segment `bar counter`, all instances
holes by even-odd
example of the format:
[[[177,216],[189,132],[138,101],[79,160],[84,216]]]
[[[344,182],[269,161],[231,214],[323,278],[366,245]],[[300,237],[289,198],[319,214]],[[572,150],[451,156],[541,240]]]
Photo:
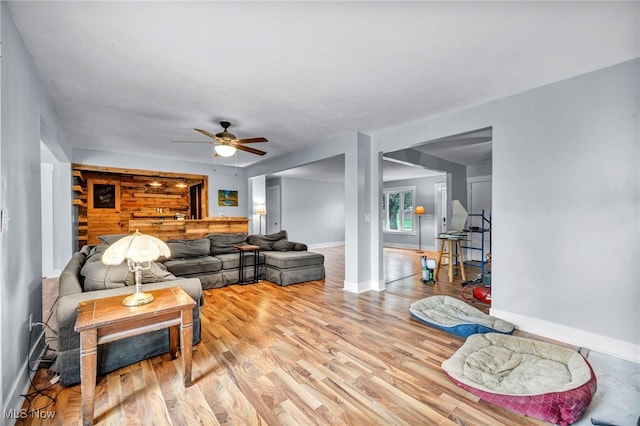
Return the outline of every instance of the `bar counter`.
[[[142,233],[154,236],[164,241],[172,239],[191,239],[204,238],[206,235],[214,233],[248,233],[248,218],[244,217],[211,217],[202,219],[188,219],[180,220],[157,218],[139,219],[129,220],[129,234],[138,230]]]

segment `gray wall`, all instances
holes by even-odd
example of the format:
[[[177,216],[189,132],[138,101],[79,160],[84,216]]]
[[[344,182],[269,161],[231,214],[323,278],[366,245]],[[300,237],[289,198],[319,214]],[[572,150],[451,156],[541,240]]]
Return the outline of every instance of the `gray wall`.
[[[493,165],[492,170],[493,212],[493,306],[491,312],[514,322],[524,330],[640,362],[640,296],[637,275],[637,265],[640,258],[640,146],[638,139],[639,87],[639,60],[635,60],[482,105],[376,134],[374,140],[381,151],[395,151],[400,144],[413,146],[445,136],[493,126]]]
[[[68,143],[49,100],[43,92],[29,55],[15,26],[5,2],[1,2],[0,33],[2,46],[1,81],[0,90],[2,95],[0,149],[2,153],[0,167],[0,207],[9,213],[8,228],[0,233],[0,355],[2,363],[1,388],[3,409],[20,407],[19,395],[26,390],[27,380],[26,369],[28,356],[42,330],[36,326],[33,338],[29,337],[29,317],[32,313],[35,322],[42,319],[41,199],[40,194],[40,140],[45,141],[60,161],[69,160],[63,157],[69,150]],[[70,252],[68,237],[62,251]],[[70,217],[66,217],[66,227],[70,230]]]
[[[281,190],[281,216],[282,229],[287,230],[289,239],[311,245],[319,246],[336,245],[344,242],[345,234],[345,216],[344,185],[340,183],[333,183],[291,178],[280,178]]]
[[[587,338],[589,347],[607,352],[614,350],[640,361],[640,291],[637,269],[640,256],[640,147],[638,132],[640,61],[636,60],[538,89],[495,104],[496,112],[501,118],[499,126],[494,127],[493,214],[495,224],[493,277],[498,286],[494,294],[494,312],[526,323],[533,332],[550,331],[567,341],[582,343]]]
[[[434,183],[444,183],[446,180],[446,175],[417,179],[411,179],[387,182],[383,185],[384,189],[397,187],[416,186],[416,198],[415,205],[423,205],[426,210],[426,214],[422,216],[421,220],[422,236],[422,249],[434,251],[438,249],[435,238],[436,234],[435,219],[435,194]],[[417,231],[413,235],[403,234],[383,233],[383,242],[385,247],[391,247],[411,249],[417,250],[419,246],[418,239],[419,235]],[[416,216],[415,221],[417,227],[418,220]]]

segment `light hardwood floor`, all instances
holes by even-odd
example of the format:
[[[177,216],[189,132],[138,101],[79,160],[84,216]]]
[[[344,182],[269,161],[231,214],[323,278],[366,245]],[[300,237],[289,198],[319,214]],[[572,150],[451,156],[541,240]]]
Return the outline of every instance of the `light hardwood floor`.
[[[325,255],[327,279],[282,287],[267,282],[205,291],[205,303],[202,309],[202,342],[193,348],[193,385],[185,389],[182,384],[180,359],[171,361],[168,355],[158,356],[99,377],[97,381],[95,424],[116,425],[193,425],[334,425],[542,425],[546,423],[521,416],[479,400],[450,382],[439,365],[463,343],[463,339],[423,324],[411,318],[407,308],[413,301],[435,294],[447,294],[460,297],[460,277],[448,284],[446,270],[435,285],[422,284],[418,253],[409,250],[385,249],[386,291],[352,294],[342,290],[345,264],[344,248],[317,249]],[[56,385],[47,392],[57,399],[43,411],[55,412],[55,420],[42,420],[33,415],[18,421],[19,425],[56,424],[60,425],[77,424],[80,418],[80,385],[64,388]],[[36,374],[35,385],[44,388],[52,378],[45,368]],[[43,396],[33,400],[30,409],[44,407],[49,401]],[[467,280],[476,276],[478,269],[468,269]],[[488,305],[477,303],[478,308],[488,312]]]

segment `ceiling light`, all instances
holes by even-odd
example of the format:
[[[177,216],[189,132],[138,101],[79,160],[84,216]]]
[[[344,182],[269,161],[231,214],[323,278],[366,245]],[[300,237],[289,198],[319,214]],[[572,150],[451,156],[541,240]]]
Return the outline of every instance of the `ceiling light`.
[[[152,187],[161,187],[162,185],[159,181],[157,177],[154,177],[154,178],[150,184],[148,184]]]
[[[229,157],[235,154],[236,152],[236,148],[232,146],[228,145],[216,145],[214,149],[217,155],[225,157]]]
[[[183,189],[188,187],[188,185],[185,180],[184,178],[180,178],[179,182],[175,185],[178,189],[179,188]]]

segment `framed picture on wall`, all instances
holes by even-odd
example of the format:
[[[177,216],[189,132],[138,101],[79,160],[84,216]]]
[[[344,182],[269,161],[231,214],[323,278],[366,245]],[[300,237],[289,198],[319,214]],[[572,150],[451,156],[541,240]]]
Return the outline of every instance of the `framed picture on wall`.
[[[96,210],[100,211],[101,213],[114,212],[119,212],[120,208],[120,182],[113,180],[89,179],[87,183],[88,194],[87,205],[89,212]]]
[[[238,206],[238,190],[218,190],[218,206]]]

